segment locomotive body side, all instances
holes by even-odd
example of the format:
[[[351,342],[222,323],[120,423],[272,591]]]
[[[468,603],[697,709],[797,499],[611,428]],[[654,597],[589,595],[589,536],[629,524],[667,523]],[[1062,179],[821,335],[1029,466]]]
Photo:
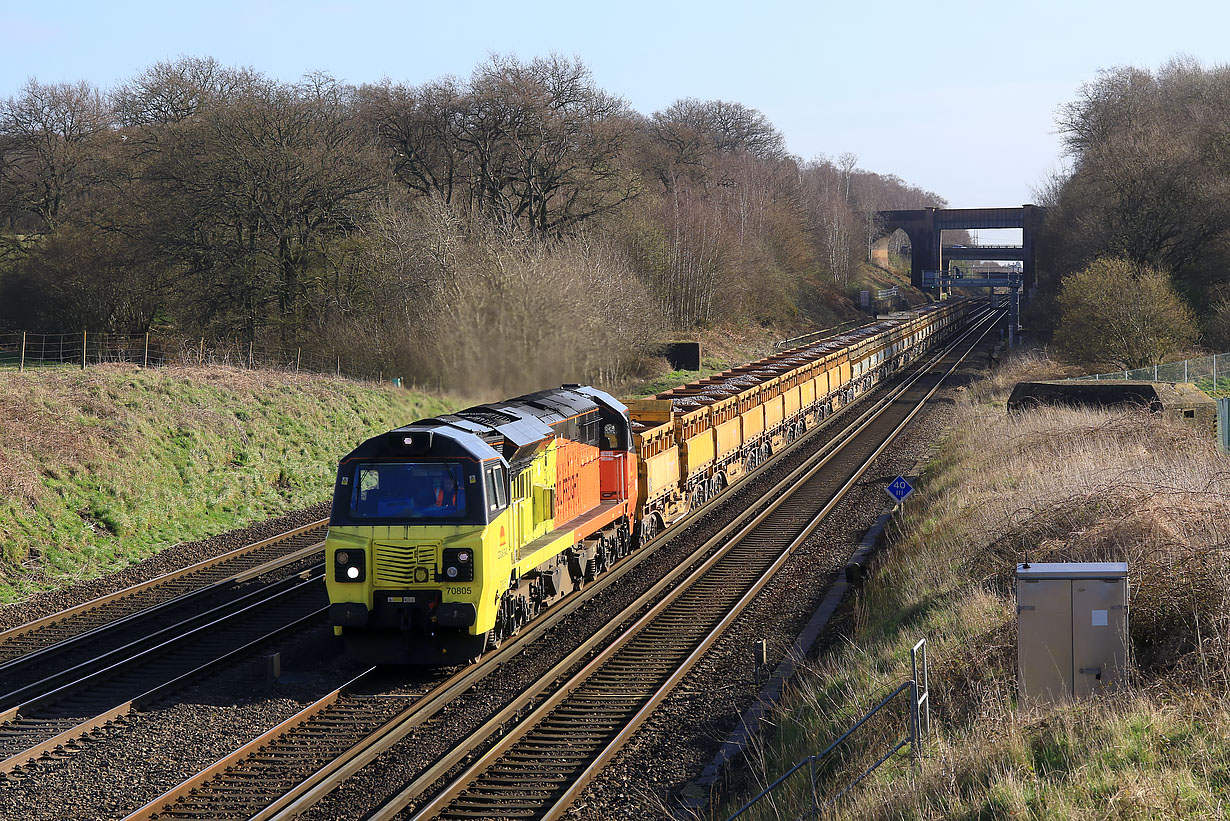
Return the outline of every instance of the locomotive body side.
[[[637,497],[637,465],[624,405],[596,389],[568,386],[421,422],[368,440],[340,463],[326,551],[333,570],[328,576],[330,620],[355,654],[375,663],[462,664],[513,633],[545,606],[589,580],[630,548],[630,534]]]

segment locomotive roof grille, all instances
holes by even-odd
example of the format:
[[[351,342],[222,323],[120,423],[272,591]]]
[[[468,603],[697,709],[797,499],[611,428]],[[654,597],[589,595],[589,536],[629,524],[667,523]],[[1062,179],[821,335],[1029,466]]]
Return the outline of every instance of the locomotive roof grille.
[[[463,419],[472,420],[495,428],[513,421],[518,417],[503,411],[488,407],[479,406],[458,411],[455,415]]]

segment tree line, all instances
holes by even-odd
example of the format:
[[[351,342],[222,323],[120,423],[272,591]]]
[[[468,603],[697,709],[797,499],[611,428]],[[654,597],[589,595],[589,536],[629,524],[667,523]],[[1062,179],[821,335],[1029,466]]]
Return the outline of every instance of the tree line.
[[[1126,66],[1105,71],[1081,88],[1076,99],[1061,108],[1058,120],[1070,167],[1044,184],[1038,201],[1050,208],[1039,244],[1039,297],[1031,322],[1054,338],[1074,360],[1131,368],[1155,364],[1180,355],[1198,343],[1218,351],[1230,350],[1230,110],[1230,66],[1207,67],[1181,56],[1154,70]]]
[[[806,316],[824,322],[831,299],[848,285],[877,233],[876,210],[943,205],[941,198],[892,177],[859,170],[854,155],[805,161],[788,153],[783,136],[762,113],[739,103],[682,99],[647,117],[599,86],[579,60],[553,56],[526,61],[493,55],[464,80],[449,76],[418,85],[392,82],[352,85],[318,73],[290,83],[200,57],[157,63],[112,90],[80,83],[44,84],[32,79],[0,109],[0,328],[40,331],[159,332],[345,352],[348,359],[446,387],[515,389],[569,377],[619,381],[660,336],[723,322],[784,323]]]

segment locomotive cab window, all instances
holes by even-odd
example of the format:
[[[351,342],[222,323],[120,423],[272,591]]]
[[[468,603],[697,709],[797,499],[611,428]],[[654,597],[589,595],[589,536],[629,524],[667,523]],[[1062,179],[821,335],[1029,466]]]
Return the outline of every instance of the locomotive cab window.
[[[500,465],[486,471],[488,509],[493,512],[505,508],[508,504],[508,479],[504,466]]]
[[[373,462],[356,466],[349,512],[352,520],[381,520],[420,524],[439,523],[458,523],[469,520],[470,495],[481,505],[481,490],[473,475],[473,468],[456,462]]]
[[[601,450],[627,450],[630,436],[629,422],[622,414],[614,412],[607,408],[601,407],[594,420],[594,442]]]

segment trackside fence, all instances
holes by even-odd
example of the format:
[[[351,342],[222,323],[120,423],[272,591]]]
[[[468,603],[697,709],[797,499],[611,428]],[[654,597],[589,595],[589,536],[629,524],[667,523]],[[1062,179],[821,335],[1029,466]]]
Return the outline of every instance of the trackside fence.
[[[149,367],[173,365],[210,367],[220,366],[328,373],[360,379],[384,379],[383,370],[366,363],[351,362],[342,356],[322,356],[298,347],[286,348],[255,343],[171,337],[147,334],[133,335],[80,332],[56,334],[14,333],[0,334],[0,368],[73,367],[84,368],[105,363],[126,363]]]
[[[930,733],[929,702],[929,680],[925,640],[921,639],[911,650],[912,678],[901,684],[820,753],[810,756],[794,765],[732,815],[725,821],[734,821],[762,801],[769,800],[773,793],[806,769],[808,776],[809,809],[796,818],[815,818],[825,809],[831,806],[901,749],[910,745],[914,759],[921,757],[923,744]],[[907,694],[909,699],[909,727],[906,735],[899,740],[872,765],[826,800],[821,801],[817,777],[817,767],[849,740],[872,718]]]
[[[1211,396],[1230,396],[1230,353],[1218,353],[1212,355],[1135,369],[1128,369],[1080,377],[1075,380],[1121,381],[1190,382]]]

